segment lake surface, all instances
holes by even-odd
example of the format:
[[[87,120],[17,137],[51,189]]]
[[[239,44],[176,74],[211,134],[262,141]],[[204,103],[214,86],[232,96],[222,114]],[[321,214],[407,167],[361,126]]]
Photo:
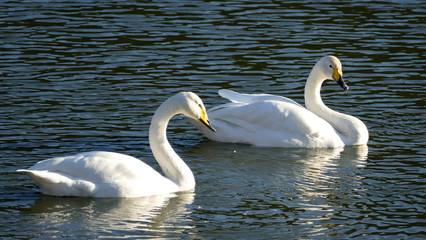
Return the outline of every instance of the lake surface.
[[[425,60],[425,1],[284,1],[148,1],[89,1],[4,1],[0,7],[0,231],[1,239],[31,239],[55,237],[65,239],[121,238],[202,239],[343,239],[349,238],[382,239],[421,239],[426,237],[425,202],[426,149],[425,125]],[[303,104],[303,91],[306,78],[316,61],[326,54],[336,55],[342,60],[344,77],[351,90],[344,92],[336,83],[326,82],[322,91],[324,102],[333,109],[359,117],[368,126],[370,133],[369,147],[346,147],[342,149],[295,149],[261,148],[244,145],[219,143],[207,140],[181,117],[172,118],[168,130],[168,139],[194,172],[197,183],[195,191],[146,198],[124,199],[62,198],[45,196],[26,175],[15,173],[16,169],[29,167],[43,159],[94,150],[114,151],[134,156],[160,170],[149,149],[148,130],[152,114],[162,101],[180,91],[193,91],[201,97],[208,108],[227,102],[216,94],[219,89],[225,88],[248,93],[269,93],[289,97]]]

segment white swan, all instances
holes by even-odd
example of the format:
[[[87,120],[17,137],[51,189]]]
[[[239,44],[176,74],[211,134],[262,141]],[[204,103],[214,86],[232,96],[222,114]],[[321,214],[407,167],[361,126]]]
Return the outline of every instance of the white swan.
[[[333,79],[345,90],[349,89],[342,79],[342,67],[338,58],[333,56],[325,56],[318,61],[313,68],[307,80],[305,88],[305,102],[307,109],[289,98],[265,94],[241,94],[228,90],[220,90],[219,95],[230,100],[231,102],[211,109],[208,113],[212,124],[216,128],[216,133],[206,131],[193,121],[188,120],[194,125],[205,135],[212,140],[223,142],[242,143],[268,147],[302,147],[307,148],[324,147],[329,148],[347,145],[362,145],[367,144],[369,134],[367,128],[363,122],[352,116],[334,111],[327,107],[323,102],[320,95],[321,84],[328,79]]]
[[[138,197],[190,190],[196,186],[192,171],[174,151],[167,140],[166,133],[167,124],[172,117],[177,114],[184,114],[199,121],[205,126],[214,131],[210,124],[202,101],[196,94],[189,92],[181,92],[171,97],[161,104],[153,116],[149,131],[149,141],[153,154],[166,176],[165,177],[143,162],[131,156],[110,152],[90,152],[69,156],[52,158],[39,162],[29,169],[21,169],[16,171],[25,173],[33,179],[45,194],[59,196],[102,197]]]

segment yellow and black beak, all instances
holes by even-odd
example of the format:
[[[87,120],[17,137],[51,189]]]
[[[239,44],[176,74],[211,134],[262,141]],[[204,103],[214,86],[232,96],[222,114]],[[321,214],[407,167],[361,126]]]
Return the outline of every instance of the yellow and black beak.
[[[335,80],[345,91],[349,89],[349,88],[343,80],[342,76],[342,72],[341,69],[336,69],[338,68],[333,67],[333,75],[332,73],[333,80]]]
[[[201,123],[208,128],[214,132],[216,132],[216,131],[212,126],[204,109],[202,107],[202,112],[201,117],[197,120]]]

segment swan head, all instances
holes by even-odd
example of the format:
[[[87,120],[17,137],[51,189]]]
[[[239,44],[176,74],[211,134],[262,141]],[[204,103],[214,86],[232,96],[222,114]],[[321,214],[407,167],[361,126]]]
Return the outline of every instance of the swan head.
[[[208,118],[205,107],[202,101],[195,93],[189,92],[181,92],[176,95],[179,99],[180,104],[181,108],[180,109],[180,113],[197,120],[209,129],[214,132],[216,131],[212,126]]]
[[[337,84],[338,82],[339,86],[345,90],[348,90],[349,88],[344,81],[342,77],[342,65],[340,61],[337,57],[330,55],[329,55],[320,59],[317,64],[318,64],[319,70],[320,68],[322,72],[325,77],[325,79],[334,80]]]

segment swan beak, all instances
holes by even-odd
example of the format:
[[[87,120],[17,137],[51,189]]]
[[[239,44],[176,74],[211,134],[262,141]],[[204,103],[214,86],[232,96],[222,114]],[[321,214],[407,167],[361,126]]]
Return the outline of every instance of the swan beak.
[[[209,129],[214,132],[216,132],[216,131],[212,126],[209,120],[208,119],[207,115],[204,109],[201,109],[202,111],[201,117],[197,120]]]
[[[341,88],[345,90],[345,91],[349,89],[349,88],[343,80],[342,75],[342,71],[339,69],[333,67],[333,75],[332,73],[333,80],[334,80],[338,83]]]

